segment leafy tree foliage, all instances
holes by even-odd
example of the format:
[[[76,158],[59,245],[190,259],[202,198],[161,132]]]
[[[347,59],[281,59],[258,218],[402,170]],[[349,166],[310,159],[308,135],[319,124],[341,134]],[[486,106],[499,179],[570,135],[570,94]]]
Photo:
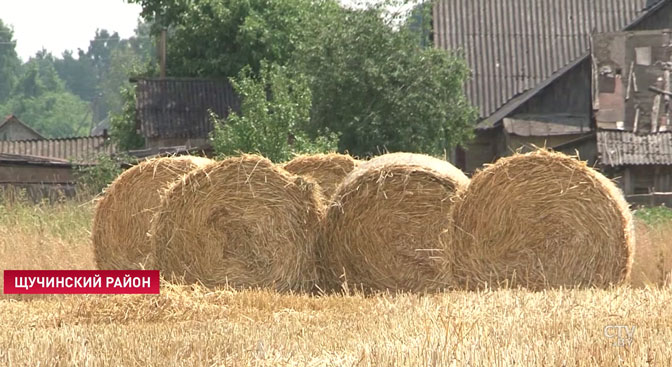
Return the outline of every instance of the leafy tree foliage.
[[[250,66],[253,72],[258,73],[262,60],[283,65],[289,61],[294,51],[304,43],[304,39],[309,36],[310,28],[306,25],[312,21],[319,9],[313,0],[202,0],[191,3],[180,1],[157,1],[131,0],[143,4],[143,16],[161,26],[169,26],[169,41],[167,45],[168,74],[178,76],[235,76],[246,66]]]
[[[21,61],[19,59],[15,49],[15,41],[13,38],[13,30],[4,24],[0,18],[0,103],[2,103],[8,99],[12,90],[16,84],[16,80],[20,70]]]
[[[0,108],[0,115],[15,114],[23,121],[42,134],[48,137],[60,137],[86,134],[88,130],[89,109],[87,104],[76,96],[66,90],[64,83],[59,77],[53,65],[53,56],[42,49],[22,67],[23,73],[17,81],[9,99]]]
[[[387,18],[383,7],[374,7],[361,10],[342,10],[340,15],[331,18],[330,26],[321,29],[303,55],[301,69],[310,75],[313,95],[312,128],[318,131],[325,128],[342,134],[338,148],[360,155],[370,155],[384,150],[420,152],[438,154],[470,137],[471,125],[478,117],[463,95],[462,86],[470,72],[463,60],[452,53],[441,50],[421,47],[415,34],[408,27],[394,27],[395,18]]]
[[[324,134],[313,140],[309,139],[299,127],[309,121],[311,101],[311,94],[306,81],[301,76],[289,77],[288,71],[284,67],[262,63],[259,77],[255,78],[249,67],[244,69],[232,82],[235,90],[242,98],[241,115],[232,112],[224,122],[213,115],[215,129],[212,135],[213,147],[219,155],[233,155],[240,152],[258,153],[276,162],[288,161],[294,153],[312,153],[336,150],[336,136],[332,134]]]
[[[145,19],[160,22],[171,29],[168,45],[168,73],[177,76],[232,77],[247,65],[252,74],[257,73],[263,60],[282,65],[306,76],[312,96],[310,120],[299,125],[314,139],[323,131],[333,131],[340,135],[339,150],[361,155],[374,154],[382,150],[423,152],[437,154],[469,138],[472,124],[478,116],[463,95],[462,86],[470,72],[459,54],[430,48],[425,26],[427,17],[422,17],[429,9],[428,5],[416,8],[410,20],[386,11],[393,0],[386,1],[364,8],[343,9],[335,0],[202,0],[193,2],[178,0],[128,0],[142,4]]]

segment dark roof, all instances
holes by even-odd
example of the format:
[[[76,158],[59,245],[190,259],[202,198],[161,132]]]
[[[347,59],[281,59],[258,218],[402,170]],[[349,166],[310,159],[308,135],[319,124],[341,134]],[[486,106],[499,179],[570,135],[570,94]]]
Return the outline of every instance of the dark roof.
[[[137,83],[136,88],[136,94],[137,102],[136,109],[141,131],[144,136],[150,138],[156,137],[165,138],[206,138],[213,127],[208,110],[211,110],[221,117],[226,117],[231,109],[238,110],[239,102],[229,82],[225,80],[183,78],[173,78],[157,79],[153,78],[132,80]]]
[[[112,154],[116,152],[115,146],[111,144],[107,144],[107,138],[103,136],[86,136],[82,137],[74,137],[50,139],[27,140],[7,141],[0,141],[0,153],[44,157],[48,157],[48,159],[54,159],[72,160],[82,162],[91,161],[99,154]]]
[[[9,114],[1,124],[0,122],[0,128],[9,123],[12,122],[22,125],[25,128],[40,138],[45,138],[41,134],[34,129],[29,126],[21,121],[19,118],[12,114]]]
[[[605,131],[597,131],[597,148],[601,163],[608,166],[635,165],[672,165],[672,132],[664,132],[652,134],[640,135],[626,131]]]
[[[524,102],[527,98],[520,98],[525,91],[538,90],[550,84],[551,77],[557,77],[571,68],[587,57],[591,32],[604,32],[621,30],[640,19],[647,5],[647,0],[439,0],[434,7],[434,38],[436,46],[446,49],[461,49],[473,73],[472,78],[466,85],[466,92],[471,102],[478,107],[482,118],[488,118],[511,101]],[[658,6],[668,0],[659,0]],[[649,11],[660,8],[654,5]]]

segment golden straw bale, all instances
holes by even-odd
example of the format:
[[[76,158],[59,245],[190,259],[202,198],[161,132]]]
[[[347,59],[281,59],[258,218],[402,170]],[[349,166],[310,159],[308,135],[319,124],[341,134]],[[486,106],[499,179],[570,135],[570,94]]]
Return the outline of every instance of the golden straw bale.
[[[323,192],[324,196],[328,198],[332,195],[336,188],[348,174],[357,166],[359,161],[348,155],[333,153],[328,154],[301,155],[284,164],[282,167],[291,173],[308,177],[318,183]]]
[[[469,180],[461,171],[445,161],[424,155],[407,153],[394,153],[384,155],[363,163],[348,175],[338,188],[327,211],[319,250],[324,284],[328,288],[343,286],[361,288],[365,290],[394,290],[411,291],[436,290],[446,286],[446,274],[442,273],[442,254],[439,237],[450,224],[450,211],[456,191],[466,186]]]
[[[137,269],[147,265],[148,256],[151,250],[147,233],[150,228],[150,222],[155,210],[160,205],[160,191],[164,190],[168,185],[193,169],[213,162],[207,158],[188,156],[149,159],[123,172],[106,190],[104,195],[97,203],[92,230],[92,238],[98,269]]]
[[[459,286],[469,288],[508,286],[522,286],[531,289],[564,286],[606,286],[623,282],[630,273],[634,248],[634,236],[631,214],[620,190],[608,179],[579,160],[560,153],[539,150],[534,152],[503,158],[475,174],[466,190],[462,192],[453,208],[452,217],[455,222],[450,235],[446,236],[448,245],[448,260],[452,262],[452,273]]]
[[[209,287],[226,285],[238,288],[270,287],[280,291],[293,290],[309,290],[315,282],[315,245],[318,225],[324,213],[323,200],[315,183],[299,176],[293,175],[259,155],[244,155],[227,159],[194,171],[173,184],[165,194],[152,226],[151,237],[158,267],[166,278],[181,282],[194,283],[199,282]]]

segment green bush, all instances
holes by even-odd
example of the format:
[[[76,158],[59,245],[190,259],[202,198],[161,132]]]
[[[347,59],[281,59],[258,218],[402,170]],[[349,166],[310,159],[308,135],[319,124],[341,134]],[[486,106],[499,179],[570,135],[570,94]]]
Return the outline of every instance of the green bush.
[[[284,67],[262,63],[262,69],[258,78],[254,77],[250,68],[245,68],[237,78],[231,80],[233,87],[242,99],[241,114],[232,112],[224,121],[212,113],[214,128],[211,138],[215,154],[227,156],[243,153],[258,153],[276,162],[288,161],[295,153],[312,153],[333,151],[337,149],[338,137],[334,134],[320,134],[316,139],[310,139],[302,129],[309,124],[312,98],[306,80],[300,75],[291,76]]]

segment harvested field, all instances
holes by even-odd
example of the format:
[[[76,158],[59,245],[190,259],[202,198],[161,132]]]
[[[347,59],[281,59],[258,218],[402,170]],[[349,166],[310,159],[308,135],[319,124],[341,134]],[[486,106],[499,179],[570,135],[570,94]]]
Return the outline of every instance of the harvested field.
[[[205,166],[213,161],[206,158],[187,156],[158,158],[145,161],[125,171],[107,188],[104,195],[98,202],[92,228],[92,233],[96,262],[99,269],[140,269],[151,263],[151,248],[147,239],[151,219],[160,203],[160,193],[174,181],[195,168]]]
[[[318,224],[323,215],[323,200],[315,184],[299,176],[293,175],[264,158],[256,155],[245,155],[227,159],[194,171],[172,185],[165,194],[154,218],[150,236],[156,256],[156,265],[166,278],[178,278],[188,283],[199,282],[209,286],[229,285],[237,288],[270,287],[279,290],[311,290],[316,280],[315,249]]]
[[[580,161],[563,154],[540,150],[535,152],[503,158],[475,174],[466,190],[461,193],[452,211],[453,225],[447,240],[452,272],[460,288],[469,288],[507,286],[523,286],[532,289],[542,289],[550,287],[605,286],[622,283],[628,278],[631,269],[634,247],[632,216],[621,193],[612,182]]]
[[[532,292],[527,290],[453,291],[428,295],[417,294],[333,295],[318,296],[283,294],[268,290],[232,290],[164,284],[160,295],[111,295],[18,297],[0,296],[0,316],[4,323],[0,331],[0,366],[144,365],[161,366],[440,366],[444,365],[501,366],[517,365],[532,366],[665,366],[672,365],[672,308],[672,290],[659,284],[637,290],[626,286],[610,289],[561,289]],[[95,267],[89,232],[93,211],[92,204],[67,202],[59,205],[0,204],[0,269],[26,269],[57,268],[90,269]],[[619,338],[605,336],[605,326],[627,326],[633,333],[632,339],[623,338],[624,346],[618,346]],[[670,233],[672,222],[638,226],[637,230],[648,230],[654,233]],[[649,236],[653,248],[670,249],[669,237]],[[637,256],[633,268],[633,280],[639,265]]]
[[[439,237],[450,224],[450,210],[457,191],[465,188],[469,180],[461,171],[445,161],[424,155],[405,153],[394,153],[377,157],[362,164],[349,174],[337,190],[328,209],[319,250],[325,285],[332,289],[345,286],[367,290],[409,290],[413,291],[436,290],[449,285],[450,281],[443,270],[443,253]]]

